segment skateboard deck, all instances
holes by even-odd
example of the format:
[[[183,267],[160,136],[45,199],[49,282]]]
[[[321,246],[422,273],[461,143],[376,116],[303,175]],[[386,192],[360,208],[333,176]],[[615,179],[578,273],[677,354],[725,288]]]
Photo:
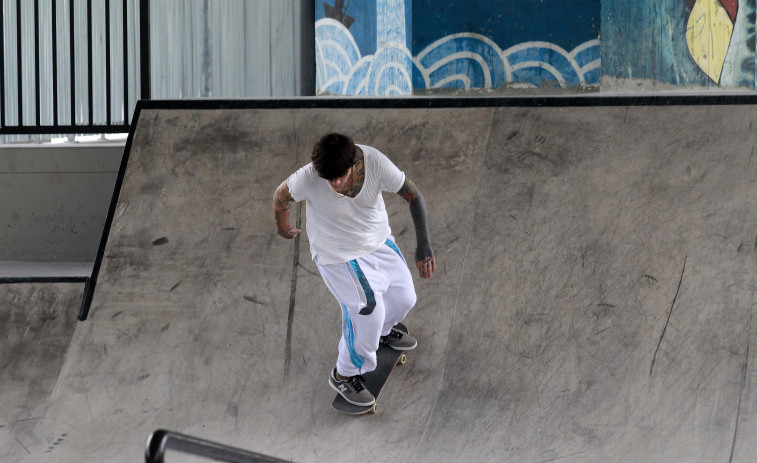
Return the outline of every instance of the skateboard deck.
[[[352,415],[359,415],[377,412],[377,403],[379,396],[394,368],[398,364],[404,364],[406,360],[406,352],[396,350],[384,345],[380,345],[377,354],[377,366],[375,370],[364,375],[363,376],[365,380],[364,384],[368,390],[374,397],[376,401],[372,406],[360,406],[351,404],[344,399],[340,394],[337,394],[332,404],[333,409],[339,412]],[[395,326],[402,331],[408,333],[407,328],[401,323]]]

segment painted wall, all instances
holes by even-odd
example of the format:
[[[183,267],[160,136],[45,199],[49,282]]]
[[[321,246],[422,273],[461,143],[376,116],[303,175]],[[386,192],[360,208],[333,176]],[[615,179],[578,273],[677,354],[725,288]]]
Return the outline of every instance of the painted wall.
[[[318,94],[355,95],[383,95],[478,90],[536,89],[540,93],[599,91],[629,91],[646,92],[679,88],[706,90],[737,88],[755,89],[757,69],[755,48],[757,23],[757,0],[546,0],[519,2],[507,0],[316,0],[316,88]]]
[[[540,87],[585,90],[599,85],[599,34],[600,0],[545,0],[523,4],[511,1],[471,0],[316,0],[316,56],[317,68],[316,89],[319,94],[354,95],[400,95],[427,91]]]
[[[316,33],[316,93],[321,94],[350,95],[395,95],[410,94],[412,90],[413,59],[411,54],[412,20],[411,0],[315,0]]]
[[[600,8],[599,0],[547,0],[524,2],[515,2],[511,0],[413,0],[413,52],[416,57],[419,71],[415,88],[500,88],[508,86],[560,88],[571,87],[585,88],[599,84],[599,30]]]
[[[755,87],[755,12],[756,0],[638,0],[634,2],[618,2],[604,1],[602,5],[602,75],[608,79],[635,80],[681,86],[690,86],[710,88]]]

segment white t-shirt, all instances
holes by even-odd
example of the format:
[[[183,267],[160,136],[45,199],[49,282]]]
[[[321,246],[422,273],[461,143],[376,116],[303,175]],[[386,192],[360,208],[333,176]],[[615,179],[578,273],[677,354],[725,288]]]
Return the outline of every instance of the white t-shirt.
[[[312,163],[300,168],[286,180],[292,198],[298,202],[306,199],[306,229],[313,259],[318,255],[323,265],[343,263],[371,253],[380,247],[391,234],[388,217],[382,195],[382,191],[397,193],[405,182],[405,176],[383,153],[372,147],[357,144],[364,154],[365,178],[362,188],[355,198],[337,195],[327,181],[319,176]]]

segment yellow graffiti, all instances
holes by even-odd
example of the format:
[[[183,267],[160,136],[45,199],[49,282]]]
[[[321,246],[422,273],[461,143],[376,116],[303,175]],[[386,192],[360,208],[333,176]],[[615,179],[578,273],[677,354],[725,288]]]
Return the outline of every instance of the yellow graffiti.
[[[689,52],[696,63],[709,78],[719,84],[721,75],[733,32],[734,26],[726,10],[718,0],[697,0],[688,19],[686,35]]]

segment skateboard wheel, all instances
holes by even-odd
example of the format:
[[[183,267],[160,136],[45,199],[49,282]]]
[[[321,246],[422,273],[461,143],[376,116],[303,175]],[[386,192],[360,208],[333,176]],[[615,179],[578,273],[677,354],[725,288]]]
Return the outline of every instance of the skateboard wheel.
[[[403,365],[406,363],[407,359],[407,358],[406,354],[402,354],[399,359],[398,363],[401,365]]]
[[[377,403],[374,403],[371,408],[370,411],[371,414],[376,414],[377,412]]]

